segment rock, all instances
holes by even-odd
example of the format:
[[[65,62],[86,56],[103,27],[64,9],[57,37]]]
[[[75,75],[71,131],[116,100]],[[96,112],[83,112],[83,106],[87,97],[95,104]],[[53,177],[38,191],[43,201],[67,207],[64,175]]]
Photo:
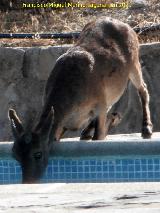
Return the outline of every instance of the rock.
[[[9,80],[13,82],[14,80],[22,77],[22,72],[23,62],[23,58],[25,51],[22,49],[17,48],[17,49],[2,47],[0,49],[0,73],[1,79]]]
[[[31,48],[26,48],[25,54],[24,61],[23,73],[24,77],[35,78],[38,80],[47,80],[49,75],[55,64],[57,58],[65,52],[68,48],[69,47],[65,47],[57,46],[53,48],[51,47],[45,47],[37,48],[39,47]]]
[[[148,5],[147,4],[146,0],[133,0],[131,1],[131,5],[130,9],[136,9],[143,8]]]

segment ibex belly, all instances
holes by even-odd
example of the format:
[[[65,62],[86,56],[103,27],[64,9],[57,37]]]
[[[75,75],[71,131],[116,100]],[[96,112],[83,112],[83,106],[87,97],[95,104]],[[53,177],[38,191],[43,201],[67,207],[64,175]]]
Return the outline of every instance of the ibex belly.
[[[118,74],[118,72],[108,79],[107,80],[105,90],[105,95],[107,106],[107,108],[112,106],[113,104],[117,102],[124,92],[124,91],[127,86],[128,81],[129,79],[128,74],[129,73],[124,71],[123,73],[119,72]]]
[[[67,129],[74,131],[85,127],[89,124],[89,122],[95,118],[97,114],[97,110],[96,108],[81,106],[83,107],[79,106],[81,107],[75,108],[69,113],[68,114],[63,123],[63,126]]]

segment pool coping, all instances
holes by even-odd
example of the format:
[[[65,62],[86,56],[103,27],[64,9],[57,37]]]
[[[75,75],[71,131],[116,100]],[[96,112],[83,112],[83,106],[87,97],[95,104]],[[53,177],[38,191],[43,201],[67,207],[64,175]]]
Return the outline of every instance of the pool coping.
[[[87,156],[100,156],[121,155],[125,156],[128,155],[159,155],[160,153],[160,138],[144,139],[140,138],[140,137],[135,140],[135,138],[130,137],[126,135],[115,135],[117,136],[113,139],[106,140],[100,141],[75,141],[75,139],[70,139],[61,141],[61,142],[54,142],[51,151],[50,156],[74,157]],[[13,142],[0,142],[0,157],[11,157],[12,155],[12,150]]]

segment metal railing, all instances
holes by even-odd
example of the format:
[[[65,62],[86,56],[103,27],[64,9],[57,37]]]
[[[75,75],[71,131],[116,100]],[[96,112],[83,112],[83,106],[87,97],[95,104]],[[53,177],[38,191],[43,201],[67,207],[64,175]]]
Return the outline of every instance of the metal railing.
[[[60,38],[63,39],[63,38],[65,39],[78,38],[80,34],[80,32],[71,32],[67,33],[0,33],[0,39],[4,38],[8,38],[23,39],[27,38],[30,39],[56,39]]]
[[[80,32],[70,32],[66,33],[0,33],[0,39],[5,38],[23,39],[27,38],[28,39],[59,39],[57,38],[65,39],[69,39],[78,38],[80,34]],[[136,33],[140,35],[144,35],[150,31],[160,31],[160,24],[153,24],[155,25],[140,27],[134,27],[133,29]]]

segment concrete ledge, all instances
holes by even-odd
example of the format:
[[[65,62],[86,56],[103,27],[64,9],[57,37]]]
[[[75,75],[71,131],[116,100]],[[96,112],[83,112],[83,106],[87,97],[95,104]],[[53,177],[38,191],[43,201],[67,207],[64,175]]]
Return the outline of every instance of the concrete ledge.
[[[160,50],[160,42],[152,42],[154,43],[150,43],[142,44],[140,46],[140,54],[141,56],[144,55],[155,52],[155,53]]]
[[[79,184],[34,184],[30,186],[26,184],[20,185],[5,185],[1,186],[0,201],[1,199],[0,212],[15,213],[20,213],[22,212],[27,213],[31,212],[46,213],[50,212],[59,213],[107,213],[139,213],[143,212],[148,213],[160,213],[160,183],[123,183],[105,184],[101,183],[99,184],[95,183],[85,184]]]
[[[63,139],[60,143],[58,142],[54,143],[51,152],[51,156],[73,157],[88,156],[103,156],[120,155],[124,156],[131,155],[159,155],[160,153],[160,133],[154,133],[153,137],[154,138],[145,140],[140,137],[140,134],[136,134],[116,135],[112,135],[108,137],[108,140],[91,142],[92,141],[78,141],[77,142],[78,138]],[[11,142],[1,142],[0,145],[0,156],[5,157],[10,157],[12,153],[12,149],[13,143]]]

